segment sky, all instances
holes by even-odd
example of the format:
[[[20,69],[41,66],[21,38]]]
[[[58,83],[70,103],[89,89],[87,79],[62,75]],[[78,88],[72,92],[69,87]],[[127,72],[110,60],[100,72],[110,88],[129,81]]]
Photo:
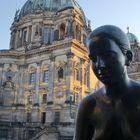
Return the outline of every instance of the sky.
[[[86,18],[90,20],[92,29],[93,30],[98,27],[106,24],[115,25],[119,27],[125,32],[127,32],[127,27],[129,27],[129,32],[133,33],[134,34],[140,39],[140,9],[140,0],[77,0],[77,1],[83,10],[86,16]],[[16,10],[20,9],[26,1],[27,0],[1,0],[0,7],[0,50],[3,49],[7,49],[9,48],[10,38],[10,28],[13,21]]]

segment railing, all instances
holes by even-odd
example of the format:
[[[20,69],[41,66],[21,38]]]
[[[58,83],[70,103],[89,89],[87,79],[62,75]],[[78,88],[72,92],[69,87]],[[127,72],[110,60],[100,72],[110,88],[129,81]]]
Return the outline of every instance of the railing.
[[[12,127],[10,126],[15,127],[37,127],[41,126],[41,123],[39,122],[0,122],[0,127]]]
[[[6,49],[4,50],[0,50],[0,53],[8,53],[11,52],[7,49],[6,51]]]
[[[20,127],[31,127],[29,126],[34,127],[39,127],[44,125],[45,126],[50,127],[58,125],[71,125],[74,123],[70,122],[56,122],[46,123],[42,124],[41,122],[0,122],[0,127],[4,127],[2,126],[7,127],[12,127],[10,126]]]

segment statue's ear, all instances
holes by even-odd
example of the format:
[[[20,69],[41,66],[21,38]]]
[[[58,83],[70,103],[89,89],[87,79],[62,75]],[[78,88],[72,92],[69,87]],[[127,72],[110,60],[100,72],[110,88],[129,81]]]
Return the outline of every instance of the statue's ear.
[[[133,55],[132,51],[128,50],[127,49],[126,56],[126,66],[129,66],[130,64],[133,59]]]

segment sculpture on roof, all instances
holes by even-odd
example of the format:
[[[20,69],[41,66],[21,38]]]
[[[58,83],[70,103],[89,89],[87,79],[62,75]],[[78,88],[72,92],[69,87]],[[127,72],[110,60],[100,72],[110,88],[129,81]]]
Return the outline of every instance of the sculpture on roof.
[[[15,14],[14,21],[18,21],[19,17],[19,14],[20,10],[18,10],[20,9],[16,10]]]

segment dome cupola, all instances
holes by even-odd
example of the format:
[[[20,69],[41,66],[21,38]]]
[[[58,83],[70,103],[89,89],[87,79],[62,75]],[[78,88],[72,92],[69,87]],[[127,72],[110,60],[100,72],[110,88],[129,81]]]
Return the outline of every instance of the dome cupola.
[[[129,40],[130,44],[135,44],[139,43],[139,41],[137,37],[132,33],[129,32],[129,27],[127,27],[128,33],[127,31],[127,36]]]
[[[139,41],[137,37],[133,34],[128,32],[127,34],[128,40],[129,38],[130,43],[138,43]]]
[[[34,49],[46,46],[48,47],[52,45],[57,42],[63,42],[63,40],[71,39],[75,39],[79,42],[85,44],[86,37],[88,32],[87,28],[88,29],[89,25],[86,20],[85,15],[82,9],[76,1],[77,0],[27,0],[20,10],[16,11],[14,21],[11,27],[11,35],[10,48],[12,49],[16,49],[20,51],[25,51],[23,50],[29,51],[33,49]]]
[[[76,1],[77,0],[27,0],[27,1],[23,6],[19,12],[19,14],[15,15],[18,17],[14,17],[19,20],[20,19],[25,16],[31,14],[35,14],[37,13],[48,12],[46,11],[51,12],[56,12],[64,10],[70,8],[78,8],[82,15],[83,20],[85,21],[85,17],[84,13],[82,9]]]

